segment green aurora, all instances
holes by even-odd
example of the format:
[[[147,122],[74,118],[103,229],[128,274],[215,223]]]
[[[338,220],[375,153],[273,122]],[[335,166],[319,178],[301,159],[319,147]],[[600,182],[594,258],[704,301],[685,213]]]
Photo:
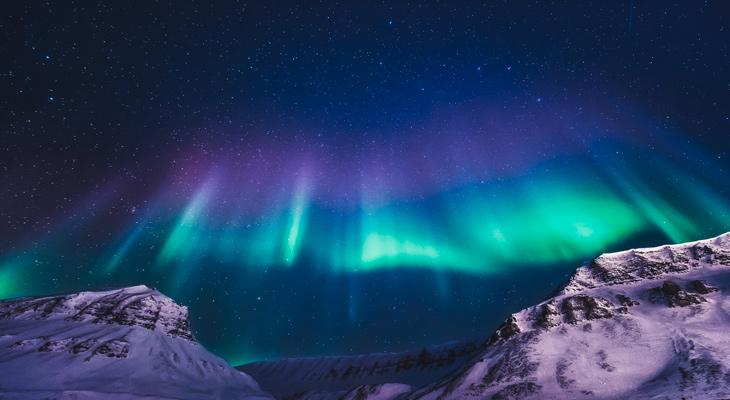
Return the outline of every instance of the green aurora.
[[[727,207],[719,194],[700,182],[688,180],[681,208],[658,194],[637,177],[615,175],[605,181],[593,178],[587,173],[554,173],[532,174],[529,179],[491,185],[487,188],[472,186],[445,193],[418,203],[408,202],[365,206],[354,212],[334,213],[314,203],[304,184],[298,184],[288,205],[274,209],[264,217],[234,223],[236,216],[222,217],[224,224],[215,223],[216,194],[215,183],[207,182],[195,193],[168,234],[157,258],[158,265],[189,265],[202,254],[249,268],[291,267],[302,258],[335,271],[361,273],[377,269],[409,267],[450,270],[473,274],[491,274],[518,263],[538,266],[563,262],[573,262],[594,256],[612,245],[645,231],[658,231],[674,242],[688,241],[705,235],[704,224],[695,221],[699,212],[710,212],[716,226],[730,226]],[[132,247],[130,240],[141,240],[138,229],[133,231],[107,263],[107,270],[113,270]],[[435,218],[436,213],[444,213],[448,218]]]

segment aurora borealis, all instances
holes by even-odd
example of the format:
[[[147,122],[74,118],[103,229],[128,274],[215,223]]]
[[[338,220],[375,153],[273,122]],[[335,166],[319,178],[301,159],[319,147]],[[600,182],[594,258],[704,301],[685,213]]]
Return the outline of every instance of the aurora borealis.
[[[6,42],[2,78],[0,298],[145,283],[190,306],[194,331],[201,342],[234,364],[261,358],[402,350],[482,334],[510,313],[545,296],[581,263],[609,250],[699,239],[730,230],[730,188],[727,184],[730,111],[728,42],[722,5],[687,7],[660,2],[566,6],[527,2],[520,4],[354,4],[197,4],[128,6],[100,4],[52,5],[32,2],[14,7],[3,19]]]

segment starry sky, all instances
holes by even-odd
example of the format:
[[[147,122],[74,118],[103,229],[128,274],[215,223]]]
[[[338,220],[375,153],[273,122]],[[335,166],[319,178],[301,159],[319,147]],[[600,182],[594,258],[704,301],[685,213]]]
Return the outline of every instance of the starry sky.
[[[0,298],[146,284],[189,306],[197,339],[233,364],[268,358],[404,350],[445,341],[487,335],[505,316],[548,295],[577,267],[604,251],[700,239],[730,230],[730,188],[727,184],[730,144],[730,7],[722,1],[638,1],[580,2],[507,1],[370,2],[274,1],[10,2],[0,18]]]

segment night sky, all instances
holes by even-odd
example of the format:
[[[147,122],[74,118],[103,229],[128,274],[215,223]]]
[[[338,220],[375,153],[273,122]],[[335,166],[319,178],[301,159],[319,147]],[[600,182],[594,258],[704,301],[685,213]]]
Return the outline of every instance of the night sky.
[[[129,2],[9,2],[0,19],[0,298],[147,284],[189,306],[197,339],[234,364],[266,358],[404,350],[445,341],[486,335],[507,315],[548,295],[577,267],[604,251],[700,239],[730,230],[730,10],[727,2],[629,1],[517,2],[225,2],[151,1]]]

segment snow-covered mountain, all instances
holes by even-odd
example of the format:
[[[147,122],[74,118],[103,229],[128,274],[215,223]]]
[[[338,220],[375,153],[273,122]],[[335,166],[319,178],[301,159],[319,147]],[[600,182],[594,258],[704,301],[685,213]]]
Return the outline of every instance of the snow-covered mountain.
[[[588,265],[579,268],[565,288],[554,297],[510,316],[482,347],[457,369],[424,385],[415,385],[395,374],[349,381],[334,388],[321,375],[333,363],[331,359],[311,360],[283,360],[241,367],[268,387],[286,386],[293,376],[297,386],[301,380],[310,380],[309,391],[288,398],[320,400],[341,399],[377,400],[406,399],[438,400],[455,399],[723,399],[730,398],[730,242],[730,233],[716,238],[678,245],[633,250],[602,255]],[[378,362],[378,356],[361,356],[353,360],[367,359],[366,366]]]
[[[280,399],[307,399],[311,400],[348,399],[361,399],[364,393],[372,398],[389,398],[427,384],[456,371],[475,356],[481,354],[487,344],[487,341],[468,341],[431,346],[410,352],[370,354],[364,355],[300,358],[286,359],[249,363],[238,368],[254,378],[265,390]]]
[[[160,399],[271,399],[250,377],[236,370],[195,342],[189,328],[187,308],[179,305],[160,293],[145,286],[136,286],[117,290],[35,298],[24,298],[0,302],[0,399],[111,399],[115,400]]]

